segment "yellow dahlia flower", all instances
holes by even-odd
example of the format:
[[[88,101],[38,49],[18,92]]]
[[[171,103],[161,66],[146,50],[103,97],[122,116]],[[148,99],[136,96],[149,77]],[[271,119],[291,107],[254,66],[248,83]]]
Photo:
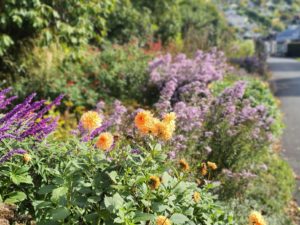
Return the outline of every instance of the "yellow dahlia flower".
[[[159,177],[155,176],[150,176],[150,178],[149,185],[152,190],[157,189],[158,189],[159,185],[160,187],[161,182]]]
[[[106,150],[110,149],[113,144],[114,139],[112,134],[107,132],[103,133],[101,133],[98,138],[96,145],[99,149]]]
[[[175,122],[176,118],[176,114],[173,112],[166,114],[163,116],[163,121],[167,123],[170,123]]]
[[[97,112],[93,111],[89,111],[85,113],[81,116],[80,122],[85,130],[91,131],[101,126],[102,120]]]
[[[249,225],[267,225],[267,224],[264,219],[260,212],[254,211],[252,211],[249,216]]]
[[[144,111],[146,110],[138,112],[136,116],[135,117],[135,125],[141,133],[146,134],[150,132],[153,126],[153,116],[150,111]]]
[[[193,197],[194,201],[197,203],[201,200],[201,196],[199,192],[194,192]]]
[[[208,161],[207,164],[210,169],[215,170],[217,169],[217,165],[215,163],[211,162]]]
[[[158,216],[156,219],[156,224],[159,225],[171,225],[172,223],[171,222],[167,217],[163,216]]]
[[[182,168],[183,171],[188,171],[190,168],[189,164],[187,163],[185,159],[180,159],[179,163],[181,168]]]

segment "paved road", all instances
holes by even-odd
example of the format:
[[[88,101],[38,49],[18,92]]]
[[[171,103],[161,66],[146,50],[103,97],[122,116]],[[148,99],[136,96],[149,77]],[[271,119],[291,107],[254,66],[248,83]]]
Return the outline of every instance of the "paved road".
[[[293,168],[296,174],[300,176],[300,62],[293,59],[281,58],[270,58],[268,61],[270,69],[273,73],[273,80],[275,84],[275,94],[281,99],[282,103],[282,110],[284,114],[284,119],[286,126],[283,138],[283,146],[284,150],[283,154],[284,156]],[[300,185],[300,181],[298,179],[298,190],[295,195],[298,203],[300,203],[300,193],[299,189]]]

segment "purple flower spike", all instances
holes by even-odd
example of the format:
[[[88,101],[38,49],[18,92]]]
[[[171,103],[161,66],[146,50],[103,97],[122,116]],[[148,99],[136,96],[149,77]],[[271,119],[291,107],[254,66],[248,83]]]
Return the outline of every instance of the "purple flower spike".
[[[29,96],[21,103],[17,105],[12,109],[3,115],[0,119],[0,141],[4,139],[14,139],[20,141],[28,137],[32,137],[37,140],[41,140],[53,131],[56,127],[58,118],[43,118],[44,115],[50,110],[53,105],[58,105],[63,97],[63,95],[61,95],[57,98],[50,104],[44,107],[44,100],[38,101],[33,100],[36,95],[35,92]],[[0,92],[0,109],[4,108],[16,97],[12,97],[8,98],[4,95],[8,93],[10,89],[6,89]]]
[[[25,150],[21,149],[14,149],[16,150],[12,150],[10,151],[0,158],[0,163],[2,163],[6,162],[11,159],[14,155],[19,154],[26,154],[27,152]]]

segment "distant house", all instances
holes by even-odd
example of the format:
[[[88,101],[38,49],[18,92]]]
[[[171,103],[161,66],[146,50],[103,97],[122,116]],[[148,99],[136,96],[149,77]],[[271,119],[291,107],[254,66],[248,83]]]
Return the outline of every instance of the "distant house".
[[[286,55],[291,54],[289,53],[294,50],[289,47],[293,45],[295,49],[295,43],[300,43],[300,26],[298,25],[291,25],[284,31],[278,34],[277,34],[276,38],[277,48],[277,53],[280,55]],[[299,53],[300,55],[300,52]]]

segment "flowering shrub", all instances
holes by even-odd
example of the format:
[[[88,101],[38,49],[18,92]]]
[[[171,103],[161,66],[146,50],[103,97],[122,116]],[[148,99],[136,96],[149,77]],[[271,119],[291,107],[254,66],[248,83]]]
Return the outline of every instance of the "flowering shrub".
[[[28,163],[31,161],[31,157],[28,153],[28,149],[35,145],[39,141],[41,141],[56,128],[57,118],[51,118],[44,115],[54,106],[59,104],[63,96],[56,98],[52,103],[48,103],[43,100],[39,101],[32,101],[36,94],[32,94],[19,104],[13,107],[7,112],[0,115],[0,176],[0,202],[4,201],[6,203],[13,204],[25,200],[28,196],[26,194],[27,188],[32,187],[33,181],[33,177],[30,175]],[[11,89],[5,89],[0,92],[0,109],[2,110],[8,107],[16,97],[8,97],[6,96]]]
[[[264,105],[269,116],[274,119],[273,123],[270,125],[270,129],[274,138],[278,138],[282,135],[282,131],[284,126],[282,120],[282,114],[279,109],[280,102],[273,95],[271,91],[267,82],[262,82],[261,79],[247,76],[248,75],[243,73],[238,75],[232,74],[228,75],[222,80],[216,82],[211,86],[211,90],[214,96],[218,96],[222,92],[223,92],[226,87],[233,85],[236,81],[242,80],[247,83],[244,94],[244,98],[248,99],[251,105],[255,107],[259,105]]]
[[[209,191],[210,185],[199,188],[196,183],[189,181],[188,175],[189,169],[187,161],[183,160],[176,162],[166,161],[168,152],[163,143],[171,138],[175,129],[175,114],[171,113],[166,115],[160,120],[147,111],[140,111],[135,114],[135,118],[131,118],[131,127],[133,136],[128,137],[121,133],[118,137],[112,135],[110,131],[117,130],[120,120],[119,116],[124,116],[125,110],[119,102],[115,102],[115,107],[120,114],[113,114],[108,117],[103,115],[103,103],[98,104],[98,112],[92,110],[82,115],[79,126],[80,135],[84,135],[80,140],[75,136],[71,136],[63,142],[57,141],[50,137],[30,135],[23,141],[9,142],[8,138],[2,140],[1,150],[17,146],[21,148],[8,153],[0,163],[0,200],[5,202],[18,204],[18,213],[25,214],[17,222],[28,222],[33,219],[39,224],[60,224],[64,223],[95,224],[164,224],[163,220],[170,224],[234,224],[232,216],[224,213]],[[7,105],[12,99],[1,98],[6,100],[1,106]],[[60,97],[46,108],[58,103]],[[25,154],[22,161],[18,155]],[[154,132],[156,125],[160,130]],[[43,142],[36,142],[36,137]],[[167,139],[164,132],[168,133]],[[16,222],[16,217],[11,220]],[[35,108],[31,105],[31,111]],[[161,136],[162,141],[158,141]]]
[[[43,117],[51,108],[59,103],[63,96],[58,97],[57,99],[47,105],[46,106],[44,100],[34,102],[33,99],[36,96],[33,94],[28,97],[21,103],[16,106],[8,112],[0,117],[0,142],[4,139],[9,139],[22,140],[30,136],[38,139],[42,139],[54,130],[56,126],[56,119]],[[4,109],[16,98],[15,96],[7,98],[6,95],[11,89],[5,89],[0,92],[0,109]]]
[[[271,144],[272,138],[272,134],[270,130],[270,125],[274,122],[272,118],[268,116],[266,108],[264,105],[259,105],[255,107],[251,106],[250,101],[243,98],[246,85],[244,82],[238,82],[232,87],[226,88],[221,95],[217,97],[210,107],[209,113],[206,115],[205,122],[203,126],[204,131],[210,131],[213,133],[206,139],[206,143],[212,150],[207,157],[216,162],[222,168],[229,168],[235,170],[240,169],[249,164],[255,162],[256,159],[266,153],[267,147]]]
[[[269,145],[272,138],[272,133],[271,128],[273,121],[272,117],[265,106],[260,104],[255,105],[250,101],[251,97],[245,97],[245,90],[248,82],[237,82],[231,87],[224,89],[217,95],[211,90],[214,85],[214,81],[221,80],[224,76],[228,67],[225,59],[221,53],[215,50],[209,53],[197,52],[194,59],[189,59],[184,55],[179,55],[172,60],[170,55],[157,58],[149,64],[150,74],[150,82],[160,90],[160,97],[158,101],[155,105],[157,111],[164,113],[170,111],[174,111],[177,116],[178,128],[173,143],[174,155],[177,154],[191,157],[191,159],[197,159],[196,163],[202,160],[210,160],[217,163],[220,172],[223,168],[237,170],[244,167],[258,156],[262,154],[265,147]]]
[[[142,224],[150,220],[153,224],[163,216],[175,224],[183,224],[188,222],[201,223],[208,220],[213,224],[232,224],[232,218],[225,215],[217,204],[213,202],[212,196],[208,193],[206,188],[199,189],[195,183],[186,181],[186,174],[172,169],[169,173],[165,172],[168,167],[164,162],[166,157],[159,145],[153,147],[139,148],[139,154],[132,153],[132,147],[123,145],[119,141],[119,146],[110,151],[110,157],[119,155],[120,159],[114,158],[109,159],[105,152],[88,148],[75,152],[69,149],[67,158],[65,152],[47,160],[41,155],[33,155],[33,158],[46,160],[50,168],[54,168],[62,156],[66,162],[62,164],[55,174],[44,174],[50,180],[38,190],[37,200],[33,202],[35,215],[38,221],[45,222],[74,223],[79,220],[83,224]],[[194,197],[195,193],[199,193],[201,199]],[[47,151],[44,145],[41,152]],[[75,147],[70,144],[70,148]]]

